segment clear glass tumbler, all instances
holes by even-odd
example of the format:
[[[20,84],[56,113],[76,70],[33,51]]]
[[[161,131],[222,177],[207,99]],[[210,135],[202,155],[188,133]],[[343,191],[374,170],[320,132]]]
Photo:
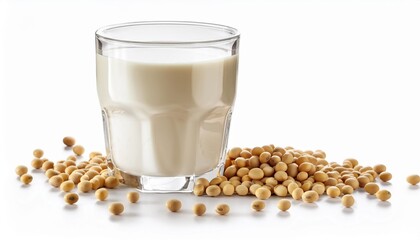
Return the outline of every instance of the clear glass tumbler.
[[[111,169],[125,184],[136,187],[142,191],[167,192],[192,191],[194,177],[213,171],[223,171],[230,122],[236,91],[239,42],[239,32],[233,28],[215,24],[192,22],[166,22],[139,22],[119,24],[100,28],[96,33],[96,50],[97,90],[102,111],[108,162]]]

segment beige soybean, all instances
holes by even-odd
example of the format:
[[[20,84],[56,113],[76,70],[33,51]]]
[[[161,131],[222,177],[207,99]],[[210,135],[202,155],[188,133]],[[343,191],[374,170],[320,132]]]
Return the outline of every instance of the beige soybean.
[[[345,180],[344,184],[345,182],[345,184],[350,186],[355,190],[359,188],[359,181],[358,183],[357,179],[353,178],[347,178],[349,179]]]
[[[63,138],[63,143],[68,147],[72,147],[75,143],[76,141],[74,140],[76,139],[70,136],[67,136]]]
[[[384,182],[387,182],[391,180],[392,178],[392,174],[388,172],[383,172],[379,174],[379,178]]]
[[[101,188],[95,191],[95,197],[100,201],[105,201],[108,197],[109,193],[107,189],[103,188]]]
[[[298,183],[292,182],[291,183],[287,185],[288,193],[291,194],[292,194],[292,192],[296,189],[300,187],[296,184]]]
[[[65,172],[66,166],[62,163],[57,163],[55,164],[53,169],[58,172],[61,173]]]
[[[416,174],[415,175],[411,175],[406,178],[407,182],[412,185],[417,185],[420,181],[420,176]]]
[[[74,193],[67,193],[64,195],[64,199],[67,204],[72,205],[76,203],[79,199],[79,198],[78,194]]]
[[[208,183],[211,185],[219,185],[222,181],[223,183],[223,179],[219,176],[219,177],[214,178]]]
[[[198,196],[202,196],[204,194],[205,190],[204,186],[200,184],[196,184],[198,185],[195,185],[193,191],[194,195]]]
[[[236,173],[237,176],[242,178],[243,176],[248,175],[250,170],[248,168],[244,167],[243,167],[239,169],[238,170]]]
[[[228,167],[227,167],[224,172],[224,176],[228,177],[226,178],[230,178],[236,175],[234,174],[237,174],[237,169],[235,165],[233,165]]]
[[[31,183],[33,179],[33,177],[29,174],[26,173],[20,176],[20,181],[26,185]]]
[[[44,161],[41,167],[42,170],[47,171],[49,169],[53,169],[54,165],[55,164],[51,161],[47,160],[48,161]]]
[[[206,210],[206,205],[203,203],[198,203],[194,205],[192,209],[193,213],[197,216],[201,216],[205,214]]]
[[[254,200],[251,204],[251,208],[256,211],[260,211],[264,209],[265,207],[265,202],[261,200]]]
[[[370,182],[370,179],[366,176],[359,176],[358,178],[357,176],[358,183],[359,181],[359,186],[363,188]]]
[[[379,190],[380,189],[378,185],[375,183],[369,183],[365,185],[364,189],[368,194],[372,195],[376,194]]]
[[[258,184],[252,184],[249,189],[249,190],[251,193],[251,194],[255,195],[256,190],[262,186]]]
[[[75,185],[73,181],[69,180],[67,181],[65,181],[61,183],[60,188],[61,190],[65,192],[69,192],[74,189]]]
[[[172,212],[177,212],[181,209],[182,205],[181,201],[176,199],[171,199],[167,201],[166,204],[167,209]]]
[[[263,178],[264,177],[264,173],[262,169],[258,168],[255,168],[251,169],[248,173],[249,177],[254,180],[259,180]]]
[[[340,189],[338,187],[334,186],[330,186],[329,188],[328,186],[327,192],[326,190],[328,196],[332,198],[334,198],[338,197],[341,193]]]
[[[92,190],[97,190],[100,186],[100,181],[98,179],[94,178],[92,179],[89,180],[89,181],[92,185]]]
[[[88,181],[82,181],[77,185],[79,192],[81,192],[86,193],[91,191],[92,189],[92,183]]]
[[[278,209],[282,211],[286,211],[290,209],[291,205],[291,202],[289,200],[285,199],[281,199],[281,201],[280,199],[277,205]]]
[[[282,185],[278,185],[274,187],[274,192],[277,196],[282,197],[286,197],[288,193],[288,191],[286,187]]]
[[[258,188],[255,192],[255,195],[258,199],[263,200],[264,200],[268,199],[271,195],[271,191],[269,189],[262,187]]]
[[[230,209],[230,207],[226,204],[218,204],[216,207],[215,211],[220,215],[225,215],[229,213]]]
[[[77,172],[73,172],[73,173],[69,175],[69,180],[73,181],[76,185],[77,184],[79,183],[81,178],[83,175],[81,173]]]
[[[386,201],[390,199],[391,197],[391,192],[390,192],[387,190],[381,190],[377,192],[376,195],[377,198],[382,201]]]
[[[268,152],[262,152],[259,157],[260,162],[262,163],[266,163],[270,160],[271,156],[272,155]]]
[[[219,184],[219,186],[222,190],[223,189],[225,185],[230,184],[232,183],[229,181],[223,181],[223,182]]]
[[[37,158],[42,158],[44,154],[43,150],[41,149],[35,149],[33,152],[33,156]]]
[[[105,183],[104,184],[106,188],[110,188],[111,189],[116,188],[119,184],[119,180],[114,176],[110,176],[105,179]]]
[[[312,190],[318,193],[318,195],[323,195],[324,193],[326,188],[325,187],[323,184],[314,184],[312,188]]]
[[[27,173],[28,172],[28,168],[26,166],[20,165],[15,168],[15,173],[19,176],[21,176]]]
[[[87,175],[83,175],[80,179],[81,182],[88,181],[90,180],[89,176]]]
[[[238,147],[233,147],[235,148],[230,149],[228,153],[228,155],[231,159],[235,159],[239,157],[241,152],[242,152],[242,149]]]
[[[66,168],[64,172],[70,175],[76,170],[79,169],[75,166],[70,166],[66,167]]]
[[[248,189],[247,187],[241,184],[241,185],[236,186],[235,190],[238,195],[243,196],[247,195],[249,190]]]
[[[342,205],[347,208],[349,208],[354,205],[355,201],[353,196],[349,194],[348,195],[344,195],[342,198]]]
[[[114,215],[119,215],[123,213],[124,211],[124,205],[122,203],[116,202],[114,202],[110,204],[108,208],[109,212]]]
[[[45,176],[50,179],[52,177],[60,174],[59,172],[52,169],[48,169],[45,173]]]
[[[139,201],[140,195],[139,193],[135,191],[130,191],[132,192],[128,192],[126,196],[129,202],[131,203],[135,203]]]
[[[36,169],[40,169],[42,166],[43,162],[44,161],[38,158],[34,158],[31,162],[31,166]]]
[[[343,195],[344,193],[344,195],[347,194],[352,194],[354,191],[353,187],[348,185],[344,185],[346,186],[343,186],[341,191]]]
[[[69,175],[65,173],[61,173],[57,175],[59,176],[64,180],[62,181],[67,181],[69,179]]]
[[[386,169],[387,169],[385,165],[381,164],[377,164],[379,165],[375,165],[373,168],[373,169],[377,174],[381,174],[381,173],[386,171]]]
[[[60,187],[60,186],[63,182],[63,180],[61,176],[57,175],[53,176],[49,179],[49,181],[50,185],[56,188]]]
[[[222,191],[224,195],[229,196],[233,195],[235,191],[235,187],[231,184],[227,184],[223,187]],[[239,184],[238,186],[240,186]]]
[[[317,192],[312,190],[310,190],[306,192],[302,195],[302,200],[307,203],[312,203],[318,200],[319,198],[319,196]]]
[[[83,154],[85,151],[84,147],[80,145],[74,145],[72,149],[74,153],[78,156],[84,155]]]
[[[211,197],[215,197],[220,195],[221,191],[220,187],[216,185],[211,185],[206,188],[206,194]]]
[[[293,190],[292,194],[291,194],[293,199],[298,200],[300,200],[301,199],[304,192],[302,188],[297,188]]]
[[[75,162],[77,159],[77,157],[73,155],[69,155],[71,156],[68,156],[66,160],[69,160]]]

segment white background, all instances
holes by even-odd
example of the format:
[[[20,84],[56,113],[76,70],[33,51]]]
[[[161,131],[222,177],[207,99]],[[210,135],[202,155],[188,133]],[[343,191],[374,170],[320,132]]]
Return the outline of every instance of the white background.
[[[420,212],[420,188],[410,188],[405,181],[407,174],[420,173],[419,139],[420,133],[419,95],[420,65],[420,1],[399,0],[311,1],[231,1],[227,0],[191,1],[112,1],[108,0],[96,1],[10,1],[0,4],[1,27],[0,110],[1,203],[0,226],[2,237],[9,233],[15,236],[74,239],[84,236],[95,236],[101,239],[139,239],[163,237],[207,239],[248,236],[290,239],[347,239],[375,237],[420,239],[418,216]],[[141,20],[188,20],[218,23],[237,27],[241,32],[239,83],[229,142],[230,146],[253,146],[273,143],[280,146],[290,145],[300,149],[324,149],[330,161],[341,161],[348,157],[355,157],[364,165],[385,163],[394,176],[391,185],[380,185],[394,194],[388,203],[380,203],[360,192],[355,194],[357,204],[350,210],[344,210],[339,202],[323,198],[313,207],[295,201],[288,214],[279,214],[276,208],[277,198],[270,199],[267,209],[257,215],[248,208],[253,197],[197,198],[189,194],[177,195],[159,195],[143,194],[138,205],[127,205],[126,213],[118,218],[109,216],[106,203],[96,203],[92,195],[82,196],[77,206],[69,207],[62,202],[63,194],[50,188],[41,173],[34,172],[34,183],[24,188],[14,174],[15,165],[30,163],[32,150],[39,147],[44,149],[47,157],[54,161],[65,158],[69,153],[64,150],[61,141],[63,136],[72,135],[89,150],[104,150],[101,116],[96,93],[94,32],[98,27],[109,24]],[[164,203],[170,197],[181,198],[185,204],[181,213],[171,214],[166,211]],[[190,210],[193,202],[206,201],[209,213],[203,218],[194,217]],[[214,206],[222,201],[231,204],[231,215],[224,217],[214,215]],[[112,192],[111,200],[125,201],[124,196],[128,189],[122,188]]]

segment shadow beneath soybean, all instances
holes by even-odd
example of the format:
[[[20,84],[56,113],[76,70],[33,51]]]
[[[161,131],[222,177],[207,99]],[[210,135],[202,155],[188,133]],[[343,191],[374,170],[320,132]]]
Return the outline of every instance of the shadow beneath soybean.
[[[118,215],[111,215],[109,216],[109,220],[112,222],[121,222],[125,220],[127,220],[127,218],[132,218],[139,217],[139,215],[138,213],[130,212],[123,212],[122,214]]]
[[[61,192],[59,188],[58,188],[53,187],[49,189],[49,192]]]
[[[266,214],[264,210],[260,211],[252,211],[251,216],[254,218],[264,218]]]
[[[419,185],[410,185],[408,188],[408,189],[413,190],[418,190],[420,187]]]
[[[367,194],[366,197],[368,199],[376,199],[378,198],[374,195]]]
[[[313,210],[318,208],[318,204],[316,203],[305,203],[305,202],[301,204],[302,207],[307,209],[311,209]]]
[[[290,217],[290,213],[287,211],[281,211],[277,213],[277,216],[281,218],[289,218]]]
[[[109,202],[105,201],[96,200],[95,204],[101,206],[105,206],[109,204]]]
[[[341,203],[341,199],[339,198],[329,198],[324,201],[332,204],[340,204]]]
[[[72,211],[77,209],[78,207],[78,205],[76,204],[71,205],[67,204],[63,206],[63,209],[67,211]]]
[[[346,208],[346,207],[342,209],[342,212],[345,214],[349,215],[354,213],[354,209],[352,208]]]
[[[387,208],[391,206],[391,203],[388,201],[380,201],[377,203],[378,207],[385,208]]]

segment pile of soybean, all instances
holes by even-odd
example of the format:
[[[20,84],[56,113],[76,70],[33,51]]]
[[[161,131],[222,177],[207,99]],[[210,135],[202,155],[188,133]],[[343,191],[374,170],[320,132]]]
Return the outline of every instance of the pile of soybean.
[[[325,152],[321,150],[311,151],[304,151],[288,147],[283,148],[272,145],[266,145],[261,147],[245,148],[236,147],[229,150],[226,158],[224,174],[209,181],[204,178],[197,179],[194,189],[194,194],[198,196],[206,195],[213,197],[223,195],[227,196],[236,195],[242,196],[255,195],[258,199],[250,206],[256,210],[262,210],[266,204],[260,200],[265,200],[274,195],[281,197],[291,197],[296,200],[301,200],[307,203],[312,203],[318,200],[321,195],[325,194],[332,198],[341,197],[342,203],[345,207],[350,207],[354,204],[355,200],[352,194],[356,190],[360,188],[370,195],[375,195],[380,201],[386,201],[391,198],[391,194],[388,190],[380,188],[376,182],[378,178],[385,183],[392,179],[392,174],[388,172],[385,165],[379,164],[372,167],[360,165],[358,160],[351,158],[346,159],[341,163],[327,161]],[[282,198],[278,204],[279,210],[290,209],[290,202]],[[412,175],[406,178],[410,184],[415,185],[420,182],[420,175]]]
[[[372,167],[360,165],[358,161],[353,158],[345,159],[341,164],[327,161],[325,152],[321,150],[311,151],[303,151],[289,147],[282,148],[271,145],[266,145],[261,147],[247,148],[236,147],[229,150],[225,162],[224,174],[209,180],[205,178],[199,178],[195,181],[194,192],[196,196],[206,195],[211,197],[236,195],[241,196],[254,195],[259,199],[252,201],[251,208],[256,211],[262,211],[265,207],[265,200],[275,195],[281,198],[276,206],[282,211],[286,211],[291,208],[291,203],[286,197],[310,203],[317,201],[321,195],[325,194],[332,198],[341,197],[342,204],[346,207],[351,207],[356,202],[352,194],[357,189],[361,188],[369,194],[374,195],[381,201],[388,201],[391,197],[391,193],[387,189],[382,189],[376,184],[377,178],[386,183],[392,179],[392,174],[388,172],[385,165],[379,164]],[[79,199],[79,195],[72,191],[77,188],[78,192],[86,193],[94,192],[98,201],[106,201],[109,194],[108,189],[116,188],[122,183],[122,179],[117,175],[113,176],[108,168],[106,157],[99,152],[90,152],[88,160],[77,160],[86,151],[82,145],[75,145],[74,137],[63,137],[63,143],[75,153],[65,159],[54,162],[42,157],[45,153],[40,148],[33,151],[34,158],[31,162],[31,166],[35,169],[42,169],[52,187],[59,188],[65,193],[64,200],[67,204],[75,204]],[[23,184],[30,184],[34,178],[28,173],[28,168],[22,164],[14,169]],[[124,204],[120,202],[109,203],[109,213],[120,216],[124,211]],[[181,200],[171,199],[166,202],[167,209],[172,212],[178,212],[182,206]],[[202,203],[197,203],[192,208],[192,212],[198,216],[204,215],[207,207]],[[216,205],[215,212],[220,215],[227,215],[231,209],[226,203]],[[137,191],[131,191],[127,193],[127,198],[130,203],[138,203],[140,196]],[[406,178],[408,183],[415,185],[420,182],[420,175],[411,175]]]
[[[72,192],[76,187],[79,193],[85,193],[94,192],[98,201],[106,201],[109,195],[108,189],[113,189],[118,187],[121,183],[121,179],[117,176],[111,175],[107,165],[106,157],[99,152],[90,152],[88,160],[77,161],[79,157],[84,154],[85,148],[81,145],[75,145],[76,141],[73,137],[68,136],[63,138],[63,142],[67,148],[71,149],[73,154],[68,156],[66,160],[61,160],[54,162],[44,157],[44,151],[41,149],[35,149],[33,152],[34,159],[30,162],[33,168],[42,170],[47,178],[49,183],[52,187],[57,188],[66,193],[63,200],[68,204],[72,205],[79,201],[79,194]],[[30,184],[33,179],[32,175],[28,174],[28,168],[24,165],[18,165],[15,170],[16,174],[20,177],[21,182],[25,184]],[[110,213],[116,215],[123,213],[124,209],[123,203],[119,202],[111,202],[108,207]],[[140,196],[137,191],[132,191],[127,193],[126,197],[130,203],[134,203],[138,202]]]

